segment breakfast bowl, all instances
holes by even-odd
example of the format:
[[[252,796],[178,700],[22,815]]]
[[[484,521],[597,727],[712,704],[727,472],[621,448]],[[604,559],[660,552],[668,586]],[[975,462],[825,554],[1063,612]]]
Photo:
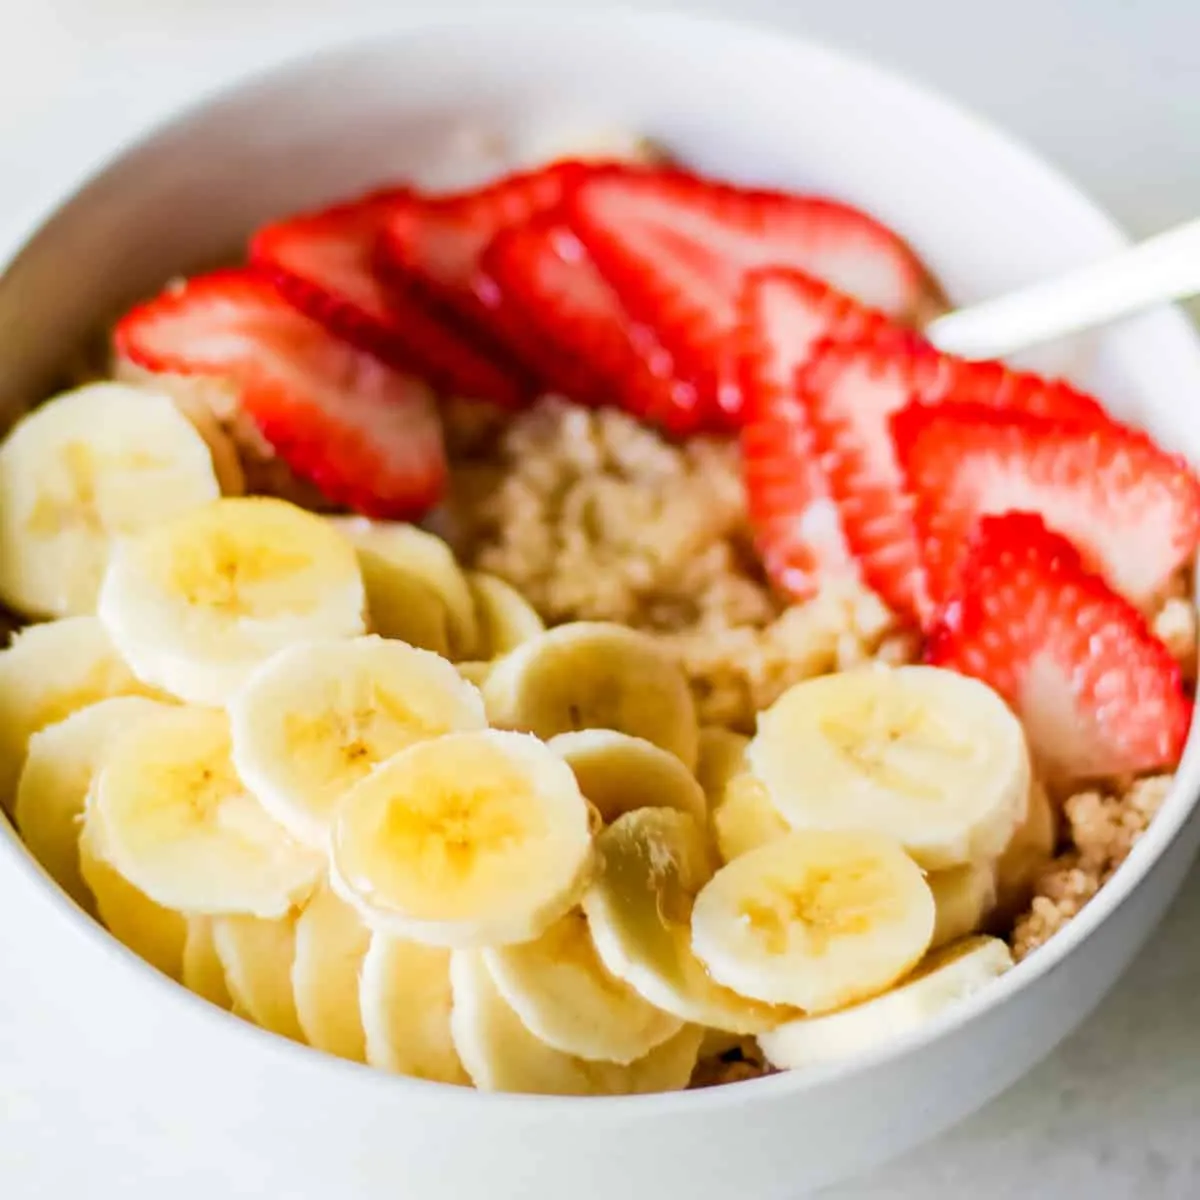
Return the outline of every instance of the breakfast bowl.
[[[47,1192],[68,1175],[59,1144],[68,1129],[73,1153],[138,1196],[168,1180],[185,1195],[230,1191],[234,1178],[266,1194],[443,1197],[652,1197],[671,1187],[701,1200],[791,1197],[857,1173],[954,1123],[1014,1082],[1090,1014],[1145,940],[1187,871],[1200,831],[1192,815],[1200,773],[1194,734],[1154,819],[1110,880],[1064,929],[994,982],[916,1028],[850,1058],[716,1087],[662,1094],[592,1097],[492,1094],[364,1069],[251,1027],[199,999],[138,960],[72,904],[33,861],[7,823],[0,823],[0,946],[10,982],[5,1037],[17,1072],[11,1127]],[[939,98],[829,50],[726,22],[614,14],[570,20],[540,15],[424,27],[327,51],[222,91],[128,148],[48,214],[0,275],[0,404],[8,424],[60,382],[71,358],[110,320],[172,279],[226,262],[263,223],[400,180],[428,187],[462,187],[520,163],[547,134],[627,129],[650,138],[695,170],[747,185],[826,194],[874,213],[914,248],[957,307],[1116,251],[1126,239],[1091,201],[1031,154]],[[1181,313],[1166,309],[1041,353],[1036,364],[1101,397],[1111,412],[1193,463],[1200,462],[1200,423],[1179,397],[1200,386],[1200,345]]]

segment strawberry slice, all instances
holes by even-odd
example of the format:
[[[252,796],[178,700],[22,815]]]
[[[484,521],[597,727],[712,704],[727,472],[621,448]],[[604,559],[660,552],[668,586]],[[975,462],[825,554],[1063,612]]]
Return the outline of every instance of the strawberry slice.
[[[885,324],[886,318],[809,276],[788,268],[769,268],[749,274],[740,302],[735,347],[744,402],[741,447],[749,514],[765,569],[776,584],[797,599],[810,598],[824,582],[840,578],[859,579],[859,571],[847,543],[822,470],[805,406],[798,399],[796,375],[822,340],[857,335]]]
[[[927,661],[983,680],[1004,697],[1022,719],[1035,757],[1056,779],[1101,778],[1174,767],[1183,752],[1193,705],[1184,692],[1179,665],[1149,630],[1141,613],[1085,568],[1078,552],[1065,538],[1047,529],[1039,515],[1017,512],[981,518],[967,547],[959,586],[928,640]]]
[[[858,341],[823,345],[798,377],[831,494],[836,499],[851,550],[862,564],[865,581],[899,613],[924,625],[932,613],[913,521],[913,506],[893,443],[890,418],[911,402],[933,406],[962,398],[982,407],[1019,410],[1086,425],[1110,424],[1097,400],[1063,383],[1012,371],[1000,363],[973,363],[937,353],[920,336],[891,328]]]
[[[566,202],[570,223],[632,316],[654,327],[684,376],[699,382],[702,403],[736,413],[741,402],[728,342],[738,320],[737,305],[747,271],[771,265],[793,267],[817,277],[898,319],[912,318],[931,288],[919,261],[898,237],[863,212],[827,199],[742,188],[710,181],[673,169],[649,170],[612,166],[594,171],[571,187]]]
[[[359,200],[320,212],[293,217],[261,229],[250,242],[250,260],[272,278],[279,290],[295,307],[323,325],[339,338],[369,352],[398,369],[420,375],[441,390],[516,407],[532,388],[512,363],[501,363],[475,347],[471,340],[402,289],[385,286],[374,267],[375,250],[381,230],[391,213],[411,196],[403,188],[375,192]]]
[[[115,327],[115,352],[143,369],[156,373],[229,379],[238,387],[240,405],[281,459],[300,477],[313,482],[329,500],[372,517],[405,518],[420,515],[437,501],[444,485],[446,470],[440,423],[433,398],[424,384],[333,336],[322,326],[291,306],[267,277],[250,269],[230,269],[196,277],[129,311]]]
[[[484,253],[480,266],[520,316],[521,355],[553,389],[583,403],[597,405],[612,404],[679,437],[700,431],[704,414],[697,408],[695,389],[672,375],[670,356],[659,346],[652,330],[631,324],[616,295],[594,267],[581,244],[553,211],[501,232]]]
[[[494,237],[502,230],[524,222],[559,205],[568,186],[590,168],[576,161],[559,161],[537,170],[510,175],[479,190],[433,197],[412,196],[392,208],[384,222],[378,245],[378,265],[390,282],[414,290],[443,311],[457,315],[483,345],[500,353],[528,342],[522,316],[507,306],[499,289],[481,270],[481,258]]]
[[[966,538],[981,516],[1012,511],[1035,511],[1076,545],[1085,559],[1118,592],[1143,610],[1161,594],[1175,572],[1193,557],[1200,542],[1200,483],[1185,462],[1161,450],[1143,433],[1111,423],[1079,423],[976,405],[956,404],[930,408],[914,405],[897,414],[892,421],[896,450],[915,503],[914,518],[929,588],[935,600],[943,600],[953,592]]]

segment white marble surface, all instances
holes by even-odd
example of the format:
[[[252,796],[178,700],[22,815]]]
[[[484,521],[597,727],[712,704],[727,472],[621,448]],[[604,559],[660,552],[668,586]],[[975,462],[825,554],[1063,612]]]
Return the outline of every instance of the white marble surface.
[[[655,8],[740,13],[845,45],[916,75],[1013,129],[1075,175],[1135,233],[1147,233],[1200,212],[1200,4],[1195,0],[1008,0],[1003,4],[937,0],[659,0]],[[1200,1145],[1194,1131],[1200,1100],[1200,873],[1195,875],[1152,944],[1097,1015],[1046,1063],[1008,1094],[942,1138],[871,1176],[827,1193],[846,1200],[1078,1196],[1105,1200],[1149,1196],[1172,1200],[1200,1195]],[[115,126],[132,130],[213,74],[294,41],[343,32],[346,12],[386,9],[400,19],[419,5],[373,0],[0,0],[0,240],[20,223],[64,163],[96,155]],[[0,1191],[22,1198],[21,1181],[0,1179]],[[458,8],[491,8],[482,0]]]

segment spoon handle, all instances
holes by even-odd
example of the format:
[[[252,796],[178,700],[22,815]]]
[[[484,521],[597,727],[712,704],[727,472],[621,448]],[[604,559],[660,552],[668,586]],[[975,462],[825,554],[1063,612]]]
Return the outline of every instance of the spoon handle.
[[[1157,303],[1182,299],[1200,293],[1200,219],[1195,219],[1151,238],[1108,259],[969,308],[947,314],[933,321],[925,332],[937,348],[969,358],[995,358],[1122,317]]]

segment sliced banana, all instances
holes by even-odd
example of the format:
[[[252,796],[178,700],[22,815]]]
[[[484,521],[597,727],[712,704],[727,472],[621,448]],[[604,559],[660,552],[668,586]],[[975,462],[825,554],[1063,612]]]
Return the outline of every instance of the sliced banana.
[[[213,942],[235,1007],[261,1028],[299,1042],[305,1041],[297,1014],[291,975],[295,952],[296,914],[290,912],[283,917],[267,920],[246,916],[219,916],[212,919]]]
[[[379,767],[346,795],[339,808],[333,831],[332,880],[341,895],[355,905],[372,928],[427,944],[454,947],[504,944],[534,938],[577,901],[592,860],[588,807],[568,766],[537,739],[524,734],[487,730],[453,734],[414,744]]]
[[[976,862],[927,874],[927,882],[934,898],[936,917],[930,950],[935,950],[949,943],[979,931],[984,925],[995,906],[997,891],[995,865],[990,862]]]
[[[693,698],[682,671],[650,636],[620,625],[595,622],[564,624],[523,643],[494,666],[483,688],[489,718],[498,726],[527,731],[546,739],[562,733],[586,729],[610,729],[646,739],[678,756],[690,770],[695,766],[698,750],[698,726]]]
[[[841,1011],[822,1016],[796,1019],[759,1036],[758,1042],[769,1063],[780,1069],[800,1068],[843,1059],[862,1053],[907,1033],[992,982],[1012,966],[1012,955],[1004,942],[992,937],[971,937],[945,947],[929,956],[912,974],[887,993]]]
[[[325,885],[310,900],[296,920],[294,957],[291,970],[292,987],[298,1020],[306,1041],[313,1047],[342,1058],[359,1062],[366,1062],[364,1029],[359,1004],[359,980],[371,936],[357,912]]]
[[[380,763],[415,742],[457,730],[480,730],[487,726],[479,690],[464,680],[448,661],[428,651],[377,636],[359,638],[300,643],[280,651],[260,667],[228,702],[235,769],[269,814],[299,840],[322,851],[327,846],[334,810],[346,792]]]
[[[742,773],[728,782],[711,815],[711,824],[719,855],[724,863],[790,833],[790,828],[773,804],[764,784],[749,773]]]
[[[481,688],[489,675],[493,665],[492,661],[466,660],[454,664],[461,677],[477,687]]]
[[[911,969],[925,953],[933,935],[935,915],[934,899],[920,869],[893,840],[878,834],[811,830],[796,832],[740,856],[717,872],[697,895],[692,914],[692,947],[714,979],[744,995],[769,1003],[793,1005],[810,1013],[826,1012],[880,992]]]
[[[188,923],[182,915],[155,903],[125,879],[98,854],[93,833],[86,821],[80,833],[79,848],[80,872],[94,899],[95,909],[104,925],[115,938],[152,966],[174,979],[180,980]]]
[[[512,586],[498,577],[482,572],[471,572],[466,577],[475,605],[479,628],[479,642],[475,652],[488,660],[500,657],[545,631],[545,624],[533,606]]]
[[[23,417],[0,446],[0,600],[29,617],[52,617],[92,613],[115,538],[135,534],[214,500],[221,494],[211,455],[202,437],[165,394],[119,384],[97,382],[58,396]]]
[[[334,517],[326,520],[356,547],[367,586],[370,612],[383,614],[382,619],[376,618],[375,630],[387,636],[387,614],[403,603],[413,582],[422,583],[434,591],[444,605],[450,654],[455,660],[477,657],[480,638],[474,598],[465,576],[448,545],[438,537],[415,526],[399,522],[374,521],[361,517]]]
[[[615,1095],[679,1090],[686,1087],[697,1060],[703,1030],[686,1025],[643,1057],[627,1065],[587,1060],[557,1051],[534,1036],[505,1001],[480,952],[458,951],[452,957],[453,1010],[451,1022],[455,1047],[474,1085],[481,1090],[556,1095]]]
[[[218,1007],[229,1011],[233,1003],[226,980],[225,971],[217,951],[213,927],[213,917],[194,915],[187,918],[181,981],[189,990]]]
[[[583,912],[576,908],[549,927],[539,938],[529,942],[482,951],[498,991],[533,1035],[556,1050],[584,1059],[629,1064],[679,1032],[684,1022],[650,1005],[636,991],[607,971],[597,953]]]
[[[727,784],[746,770],[745,753],[750,739],[738,733],[713,724],[700,727],[698,739],[698,757],[695,772],[696,777],[708,798],[710,808],[719,801]]]
[[[468,1085],[470,1081],[459,1059],[451,1034],[452,996],[450,978],[450,951],[441,948],[426,946],[377,933],[372,936],[362,967],[359,1000],[365,1036],[366,1061],[372,1066],[395,1073],[449,1084]]]
[[[1030,779],[1029,757],[1021,724],[997,694],[979,681],[945,670],[921,665],[889,669],[877,666],[811,679],[793,687],[759,718],[757,734],[746,751],[752,773],[766,785],[774,804],[794,829],[870,829],[896,838],[923,868],[937,870],[1001,854],[1024,814]]]
[[[221,705],[243,684],[254,669],[278,650],[302,640],[356,636],[364,632],[365,591],[353,546],[319,517],[280,500],[264,497],[219,499],[118,544],[101,589],[98,611],[114,642],[141,679],[195,704]]]
[[[1014,832],[1009,844],[996,862],[996,911],[1001,919],[1013,919],[1028,902],[1036,878],[1054,854],[1057,838],[1057,814],[1044,786],[1036,778],[1031,785],[1025,817]]]
[[[760,1032],[786,1018],[787,1013],[747,999],[716,983],[692,950],[690,924],[695,897],[711,877],[715,863],[702,826],[693,816],[673,809],[650,808],[633,811],[617,819],[597,839],[598,872],[582,902],[596,950],[607,970],[636,990],[650,1004],[685,1021],[743,1034]]]
[[[281,917],[312,892],[324,869],[324,857],[294,841],[265,811],[239,778],[232,763],[229,723],[225,713],[207,708],[167,708],[142,720],[116,743],[99,773],[88,808],[88,823],[98,829],[98,850],[123,876],[161,905],[190,913],[251,915],[266,918]]]
[[[555,736],[547,743],[571,768],[585,797],[595,806],[606,824],[627,812],[644,807],[665,807],[687,812],[703,823],[707,818],[706,796],[695,777],[677,756],[644,739],[608,729],[587,729]]]
[[[86,800],[95,775],[116,738],[146,717],[168,707],[144,697],[128,696],[107,699],[79,710],[32,735],[17,790],[14,811],[16,825],[27,848],[68,895],[86,910],[91,908],[91,894],[79,870],[79,836]]]
[[[379,579],[381,569],[378,560],[364,552],[359,552],[359,560],[367,595],[370,630],[380,636],[401,641],[447,658],[451,656],[446,607],[440,596],[426,583],[416,578],[397,573],[389,577],[386,586]]]
[[[80,709],[110,697],[125,695],[154,695],[153,690],[140,682],[119,656],[102,624],[94,617],[76,617],[25,628],[15,635],[10,646],[0,653],[0,807],[12,814],[16,788],[31,735]]]

